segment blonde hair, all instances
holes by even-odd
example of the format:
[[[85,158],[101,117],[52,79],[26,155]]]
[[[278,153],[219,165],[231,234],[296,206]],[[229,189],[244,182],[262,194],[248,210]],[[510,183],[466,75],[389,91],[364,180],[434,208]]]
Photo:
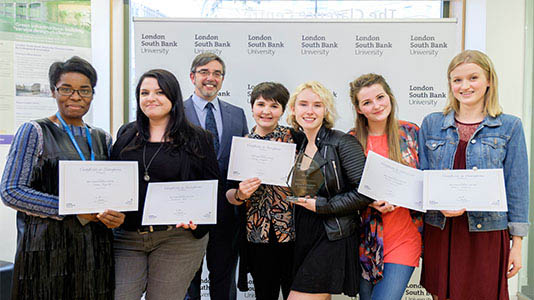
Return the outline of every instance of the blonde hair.
[[[362,114],[358,112],[359,100],[357,97],[362,88],[369,87],[375,84],[379,84],[389,97],[391,106],[391,111],[387,118],[386,128],[385,129],[387,137],[388,149],[388,155],[390,159],[400,163],[406,164],[402,158],[400,147],[399,127],[396,115],[397,107],[397,102],[388,84],[383,76],[371,73],[369,74],[362,75],[350,83],[350,98],[356,112],[355,129],[356,137],[362,145],[363,149],[367,149],[368,131],[369,131],[367,118]]]
[[[460,103],[454,96],[451,86],[451,79],[450,75],[452,71],[460,65],[466,63],[473,63],[479,66],[483,70],[487,80],[488,80],[489,86],[484,96],[484,105],[483,112],[491,117],[495,117],[503,113],[498,100],[498,80],[496,72],[492,62],[488,56],[482,52],[475,50],[465,50],[454,57],[449,64],[447,72],[448,86],[448,102],[444,109],[444,114],[447,114],[451,111],[458,113],[460,107]]]
[[[322,101],[325,106],[325,115],[323,121],[323,125],[327,128],[331,129],[334,125],[337,114],[334,105],[334,98],[332,93],[325,86],[320,83],[316,81],[309,81],[302,84],[300,84],[292,94],[288,102],[289,109],[289,113],[287,118],[287,122],[295,129],[300,130],[300,126],[297,122],[293,110],[294,109],[297,96],[305,89],[309,89],[317,95]]]

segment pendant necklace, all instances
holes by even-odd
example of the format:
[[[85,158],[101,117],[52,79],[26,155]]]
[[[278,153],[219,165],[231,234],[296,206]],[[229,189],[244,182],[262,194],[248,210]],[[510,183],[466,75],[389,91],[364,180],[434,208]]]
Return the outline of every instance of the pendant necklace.
[[[154,154],[147,165],[145,160],[146,146],[146,142],[143,148],[143,158],[144,174],[143,179],[147,182],[151,181],[150,180],[150,177],[148,173],[148,170],[150,166],[154,159],[157,155],[161,149],[163,145],[163,143],[161,143],[159,147]]]
[[[368,137],[369,151],[375,152],[373,150],[373,146],[372,139],[371,135],[368,135]]]

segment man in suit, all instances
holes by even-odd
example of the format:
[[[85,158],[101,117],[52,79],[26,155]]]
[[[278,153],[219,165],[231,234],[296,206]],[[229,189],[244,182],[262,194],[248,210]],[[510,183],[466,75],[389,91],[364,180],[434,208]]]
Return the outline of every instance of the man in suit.
[[[190,78],[195,87],[194,94],[184,102],[185,114],[189,121],[211,132],[214,136],[214,144],[222,180],[226,181],[232,137],[237,136],[241,137],[249,133],[243,109],[221,100],[217,96],[224,80],[226,69],[224,62],[220,57],[212,53],[201,53],[193,60],[190,72]],[[210,283],[210,299],[231,300],[236,299],[236,287],[235,276],[237,260],[237,215],[235,207],[224,198],[218,198],[217,211],[217,223],[210,231],[206,257]],[[198,271],[189,288],[185,299],[200,300],[200,276],[201,270]],[[226,182],[223,182],[224,191],[223,196],[226,191]]]

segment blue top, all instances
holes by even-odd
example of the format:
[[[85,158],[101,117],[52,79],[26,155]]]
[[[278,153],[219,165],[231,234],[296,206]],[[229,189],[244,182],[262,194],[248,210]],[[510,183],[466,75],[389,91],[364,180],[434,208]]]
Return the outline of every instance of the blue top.
[[[193,104],[200,123],[200,126],[204,129],[206,129],[205,124],[206,119],[207,109],[206,105],[210,102],[213,104],[213,111],[216,123],[219,141],[221,141],[223,126],[220,106],[219,101],[217,97],[211,101],[206,100],[200,97],[193,93],[192,98]]]
[[[38,165],[39,160],[43,152],[43,134],[41,126],[33,120],[22,125],[18,130],[11,145],[0,185],[1,198],[6,205],[23,212],[43,217],[51,217],[57,219],[63,219],[58,214],[58,196],[45,193],[36,190],[30,186],[33,168]],[[74,136],[81,136],[86,138],[86,131],[85,126],[78,126],[68,125]],[[108,152],[111,147],[111,136],[106,133],[106,141]],[[56,124],[60,128],[65,131],[61,126]]]
[[[514,116],[502,114],[496,117],[486,116],[468,142],[466,150],[466,168],[490,169],[495,168],[503,169],[508,207],[508,212],[467,212],[469,231],[489,231],[509,229],[510,234],[516,236],[526,236],[528,232],[529,186],[528,161],[526,144],[521,120]],[[419,132],[419,152],[420,166],[422,170],[434,170],[453,169],[455,152],[459,143],[459,137],[455,122],[455,114],[453,110],[446,115],[440,112],[433,113],[425,117]],[[446,219],[440,211],[428,211],[425,215],[425,223],[444,229]]]

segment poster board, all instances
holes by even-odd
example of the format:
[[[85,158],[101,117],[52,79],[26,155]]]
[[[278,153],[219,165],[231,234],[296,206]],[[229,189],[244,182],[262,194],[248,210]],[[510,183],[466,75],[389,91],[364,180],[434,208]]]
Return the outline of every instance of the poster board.
[[[91,61],[91,0],[73,1],[47,1],[43,0],[28,2],[6,2],[0,3],[0,144],[9,145],[18,127],[24,122],[52,115],[57,111],[57,105],[51,95],[50,85],[48,79],[48,70],[51,64],[56,61],[63,61],[75,55]],[[90,113],[86,118],[91,123]]]

